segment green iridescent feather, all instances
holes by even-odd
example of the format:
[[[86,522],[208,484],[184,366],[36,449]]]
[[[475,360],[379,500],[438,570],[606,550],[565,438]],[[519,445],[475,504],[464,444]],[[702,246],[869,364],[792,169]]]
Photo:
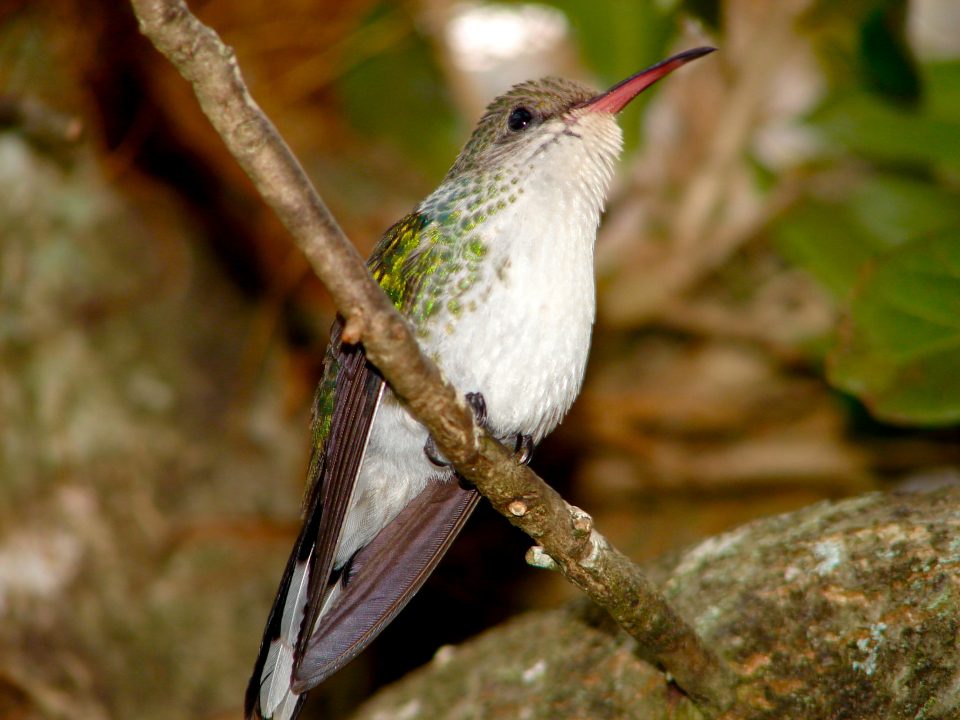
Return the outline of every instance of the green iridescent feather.
[[[400,312],[409,315],[419,287],[424,277],[435,270],[437,262],[430,246],[422,247],[423,231],[428,222],[421,214],[410,214],[387,231],[367,263],[371,273]],[[324,447],[329,436],[336,400],[336,384],[340,366],[338,357],[340,349],[339,327],[335,325],[334,334],[325,356],[323,374],[315,394],[311,430],[311,444],[312,450],[308,476],[314,481],[318,478]]]
[[[307,486],[307,497],[313,484],[319,476],[320,466],[323,455],[322,451],[329,435],[335,406],[335,395],[336,381],[340,366],[338,357],[339,343],[339,336],[327,349],[323,369],[323,375],[316,390],[312,412],[311,433],[311,454],[308,473],[309,482]]]
[[[406,216],[387,231],[369,259],[368,264],[371,274],[401,313],[408,315],[413,307],[418,291],[424,278],[436,271],[440,259],[435,249],[438,244],[437,231],[427,229],[432,225],[422,213],[413,213]]]

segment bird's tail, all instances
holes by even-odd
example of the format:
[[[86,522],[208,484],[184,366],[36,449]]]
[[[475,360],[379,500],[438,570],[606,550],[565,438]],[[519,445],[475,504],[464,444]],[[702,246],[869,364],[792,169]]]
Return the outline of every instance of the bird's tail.
[[[294,692],[292,685],[292,675],[294,663],[294,653],[307,605],[310,574],[309,570],[313,553],[312,548],[304,558],[299,557],[299,547],[295,547],[269,619],[257,663],[246,692],[245,712],[247,720],[293,720],[298,715],[306,695]]]

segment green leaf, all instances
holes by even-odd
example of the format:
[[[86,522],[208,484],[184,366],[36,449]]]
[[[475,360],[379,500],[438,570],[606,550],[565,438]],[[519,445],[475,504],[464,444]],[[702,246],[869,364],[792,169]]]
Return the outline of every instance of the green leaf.
[[[870,178],[854,191],[852,199],[852,211],[858,224],[887,247],[899,245],[912,238],[925,237],[935,232],[952,227],[960,227],[960,194],[950,191],[939,185],[894,174],[879,174]]]
[[[960,422],[960,227],[930,237],[909,242],[876,261],[865,273],[855,292],[840,343],[830,357],[829,378],[835,385],[860,397],[877,417],[884,420],[909,424],[940,425]]]
[[[787,259],[804,268],[813,275],[838,297],[846,297],[851,290],[863,266],[885,248],[883,244],[857,223],[849,208],[845,205],[811,201],[798,206],[779,219],[772,231],[774,242]]]
[[[819,127],[829,139],[851,151],[876,160],[891,162],[938,165],[942,164],[960,169],[960,121],[932,116],[928,113],[903,110],[863,92],[858,92],[835,98],[815,113],[811,119],[814,125]]]
[[[960,123],[960,61],[954,60],[928,63],[923,68],[925,101],[928,105],[931,116],[944,120]]]

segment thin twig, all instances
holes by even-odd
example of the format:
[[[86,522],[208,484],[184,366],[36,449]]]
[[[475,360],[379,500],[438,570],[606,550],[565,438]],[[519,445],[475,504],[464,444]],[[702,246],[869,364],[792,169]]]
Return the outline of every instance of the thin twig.
[[[460,393],[444,379],[435,365],[422,354],[407,324],[369,275],[358,253],[344,235],[282,139],[248,93],[232,50],[190,13],[182,0],[131,0],[143,32],[193,86],[204,112],[271,208],[275,211],[330,291],[353,341],[362,341],[367,354],[416,418],[428,428],[441,452],[505,516],[537,542],[569,580],[610,613],[638,642],[640,656],[669,672],[708,717],[715,717],[733,703],[736,681],[731,671],[707,648],[693,630],[667,604],[634,564],[594,530],[589,516],[572,507],[528,468],[517,465],[508,451],[478,428]]]

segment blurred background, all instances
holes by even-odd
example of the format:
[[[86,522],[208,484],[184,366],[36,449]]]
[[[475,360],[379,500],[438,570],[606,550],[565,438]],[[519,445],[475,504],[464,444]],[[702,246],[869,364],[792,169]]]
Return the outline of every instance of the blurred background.
[[[194,0],[190,7],[235,48],[252,92],[280,129],[362,254],[440,181],[488,100],[515,82],[552,73],[605,87],[675,51],[710,43],[721,50],[670,76],[622,115],[626,146],[597,246],[599,315],[585,388],[572,413],[539,450],[533,466],[572,502],[592,512],[602,533],[642,561],[757,517],[864,491],[957,482],[960,456],[960,7],[954,0],[632,0],[566,0],[533,3],[343,0]],[[329,297],[209,127],[184,80],[139,35],[129,6],[101,0],[5,0],[0,3],[0,718],[236,718],[277,581],[299,525],[310,402],[333,313]],[[555,606],[574,595],[561,579],[523,565],[528,540],[482,506],[430,583],[367,653],[313,695],[306,717],[344,718],[360,699],[454,644],[523,610]]]

